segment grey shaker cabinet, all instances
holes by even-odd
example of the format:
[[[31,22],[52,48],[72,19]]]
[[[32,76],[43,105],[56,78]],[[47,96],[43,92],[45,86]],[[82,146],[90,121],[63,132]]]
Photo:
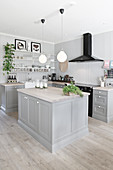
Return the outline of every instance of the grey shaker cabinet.
[[[48,140],[49,142],[50,140],[50,114],[51,114],[49,105],[48,103],[34,97],[28,96],[30,95],[23,94],[19,94],[19,120],[21,120],[23,122],[29,127],[36,132],[42,137]]]
[[[113,97],[113,90],[107,91],[100,90],[96,89],[94,89],[93,92],[93,118],[94,118],[107,122],[111,122],[109,121],[113,120],[113,105],[112,107],[113,103],[112,105]]]
[[[17,89],[25,88],[24,87],[24,85],[17,85],[13,86],[15,85],[10,86],[12,85],[8,86],[2,86],[1,84],[1,109],[5,111],[6,113],[11,112],[17,111],[18,109],[18,94]]]
[[[19,109],[18,116],[19,114],[18,121],[19,125],[22,127],[37,140],[48,149],[52,152],[53,152],[63,147],[77,139],[87,134],[88,134],[88,95],[86,95],[82,98],[77,96],[77,97],[71,99],[55,102],[49,102],[34,96],[30,95],[30,94],[18,91],[18,99],[19,97],[18,103],[19,107],[17,108]]]

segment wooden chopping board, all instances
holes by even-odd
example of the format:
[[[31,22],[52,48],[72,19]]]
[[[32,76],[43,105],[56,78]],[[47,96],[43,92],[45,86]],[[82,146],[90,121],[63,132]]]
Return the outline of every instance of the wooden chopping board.
[[[68,68],[68,60],[64,61],[66,62],[60,63],[59,61],[59,68],[61,72],[66,72],[66,71]]]

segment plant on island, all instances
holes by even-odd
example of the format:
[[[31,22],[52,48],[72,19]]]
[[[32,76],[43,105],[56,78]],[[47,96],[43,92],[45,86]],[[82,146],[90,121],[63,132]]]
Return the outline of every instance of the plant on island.
[[[79,96],[83,97],[83,94],[81,90],[72,83],[74,82],[71,82],[71,85],[65,86],[63,89],[63,91],[64,95],[68,95],[69,97],[70,93],[72,93],[76,95],[81,95]]]

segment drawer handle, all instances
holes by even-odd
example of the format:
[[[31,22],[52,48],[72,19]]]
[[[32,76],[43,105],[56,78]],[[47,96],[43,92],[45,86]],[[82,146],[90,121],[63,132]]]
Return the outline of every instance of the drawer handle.
[[[37,103],[38,104],[39,104],[38,100]]]
[[[29,99],[26,97],[24,97],[24,99]]]

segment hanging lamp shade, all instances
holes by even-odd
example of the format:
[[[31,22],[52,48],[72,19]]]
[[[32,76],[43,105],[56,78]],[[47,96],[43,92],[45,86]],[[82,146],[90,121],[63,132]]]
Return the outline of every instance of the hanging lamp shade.
[[[39,61],[42,65],[43,64],[47,62],[47,58],[45,54],[41,54],[39,57]]]
[[[47,61],[47,56],[42,52],[40,56],[39,57],[39,61],[41,64],[45,64]],[[41,19],[41,23],[44,24],[45,23],[45,19]],[[43,28],[42,30],[42,42],[43,40]]]
[[[60,62],[65,62],[67,59],[67,55],[62,49],[57,55],[57,60]]]
[[[57,60],[62,63],[63,61],[64,63],[67,59],[68,58],[67,55],[64,50],[61,50],[57,55]],[[61,27],[61,38],[63,42],[63,17],[64,9],[60,9],[59,11],[61,15],[62,14]]]

